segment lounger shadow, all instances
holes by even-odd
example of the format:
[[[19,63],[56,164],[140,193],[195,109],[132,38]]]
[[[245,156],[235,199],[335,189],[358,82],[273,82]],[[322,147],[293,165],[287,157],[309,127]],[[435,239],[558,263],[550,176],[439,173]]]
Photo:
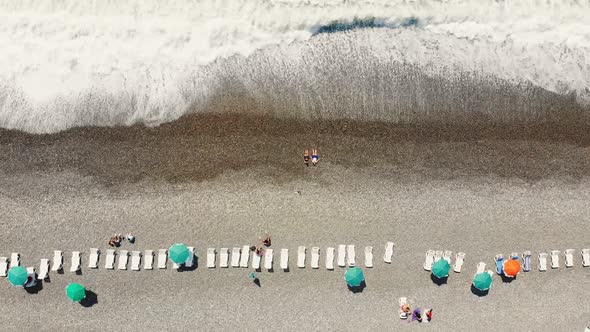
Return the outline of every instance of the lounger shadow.
[[[24,288],[27,293],[30,294],[36,294],[43,289],[43,280],[38,279],[37,282],[37,284],[33,287],[26,287]]]
[[[366,286],[365,280],[364,282],[363,280],[359,286],[353,286],[347,285],[349,290],[354,293],[359,293],[363,291]]]
[[[484,291],[477,289],[472,283],[471,288],[471,292],[475,295],[481,297],[488,295],[489,291],[489,289],[488,289]]]
[[[86,296],[80,303],[81,306],[86,307],[91,307],[97,303],[98,303],[98,299],[97,294],[90,290],[86,290]]]
[[[75,273],[77,275],[82,275],[83,273],[82,272],[82,268],[78,269]]]
[[[447,284],[448,278],[448,276],[443,278],[439,278],[435,277],[432,273],[431,275],[430,273],[431,279],[436,285],[441,286],[445,284]]]

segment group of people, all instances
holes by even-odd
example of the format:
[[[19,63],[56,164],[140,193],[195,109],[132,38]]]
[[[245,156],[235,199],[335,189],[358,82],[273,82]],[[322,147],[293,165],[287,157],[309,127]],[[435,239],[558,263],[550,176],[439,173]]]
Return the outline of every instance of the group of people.
[[[310,159],[313,166],[316,166],[319,160],[317,148],[313,148],[312,151],[311,158],[310,156],[309,149],[307,148],[305,148],[304,153],[304,162],[306,166],[309,166]]]
[[[271,244],[271,240],[270,236],[268,232],[265,232],[265,236],[264,238],[260,237],[259,238],[261,245],[254,245],[250,247],[250,251],[254,251],[258,256],[263,256],[264,252],[263,250],[263,246],[268,248]]]
[[[416,308],[412,313],[412,311],[409,305],[410,304],[404,303],[400,308],[400,318],[403,319],[407,319],[411,316],[412,317],[411,321],[416,321],[420,323],[424,321],[425,322],[430,322],[432,319],[432,309],[425,309],[424,314],[425,317],[423,319],[422,313],[420,308]]]
[[[129,234],[124,237],[120,234],[116,234],[112,237],[111,237],[108,243],[109,246],[114,247],[118,247],[121,245],[122,241],[126,240],[130,242],[130,243],[134,243],[135,239],[135,238],[133,235]]]

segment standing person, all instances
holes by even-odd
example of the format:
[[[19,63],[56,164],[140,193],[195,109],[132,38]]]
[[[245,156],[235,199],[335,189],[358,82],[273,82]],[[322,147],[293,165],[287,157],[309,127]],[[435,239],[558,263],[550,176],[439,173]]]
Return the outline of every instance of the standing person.
[[[317,148],[313,148],[312,153],[312,163],[315,167],[316,166],[319,160]]]
[[[269,247],[271,244],[271,239],[269,234],[266,230],[265,235],[265,239],[263,240],[260,236],[259,238],[263,245],[267,247]]]
[[[304,162],[306,166],[309,166],[310,157],[309,152],[310,151],[306,148],[305,147],[304,154]]]
[[[250,275],[250,277],[255,285],[259,287],[261,286],[259,278],[258,278],[254,272],[253,271]]]
[[[425,313],[427,323],[428,322],[430,322],[432,318],[432,309],[427,309]]]

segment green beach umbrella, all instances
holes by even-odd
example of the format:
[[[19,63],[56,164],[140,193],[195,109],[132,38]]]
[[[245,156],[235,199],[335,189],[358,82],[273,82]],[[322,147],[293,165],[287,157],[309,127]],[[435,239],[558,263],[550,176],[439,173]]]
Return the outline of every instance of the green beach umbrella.
[[[442,259],[433,264],[432,269],[432,273],[435,277],[440,278],[442,278],[447,277],[450,269],[450,265],[446,260]]]
[[[473,283],[474,287],[478,289],[483,291],[487,290],[491,287],[492,281],[492,277],[486,272],[485,272],[477,274],[474,278]]]
[[[79,302],[83,300],[86,296],[86,289],[81,284],[75,283],[70,283],[66,288],[66,294],[71,300],[75,302]]]
[[[15,286],[22,287],[23,287],[26,282],[27,282],[28,278],[27,270],[23,267],[21,266],[15,266],[10,269],[8,273],[8,278],[9,282]]]
[[[174,263],[179,264],[183,263],[188,259],[189,255],[189,250],[187,246],[183,244],[174,244],[169,250],[169,257]]]
[[[361,284],[364,280],[364,275],[362,270],[356,266],[353,267],[348,269],[345,273],[345,279],[347,284],[353,287],[356,287],[361,285]]]

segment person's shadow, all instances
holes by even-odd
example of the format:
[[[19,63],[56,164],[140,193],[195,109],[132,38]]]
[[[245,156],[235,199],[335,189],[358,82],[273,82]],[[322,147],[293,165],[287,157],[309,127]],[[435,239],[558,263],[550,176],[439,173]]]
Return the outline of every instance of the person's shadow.
[[[86,290],[86,296],[81,302],[80,300],[80,305],[84,307],[91,307],[97,303],[98,303],[98,299],[97,294],[90,290]]]
[[[253,281],[256,286],[261,287],[261,283],[259,278],[254,278],[254,279]]]
[[[355,286],[347,285],[348,289],[353,293],[361,293],[366,287],[366,282],[363,280],[359,286]]]

